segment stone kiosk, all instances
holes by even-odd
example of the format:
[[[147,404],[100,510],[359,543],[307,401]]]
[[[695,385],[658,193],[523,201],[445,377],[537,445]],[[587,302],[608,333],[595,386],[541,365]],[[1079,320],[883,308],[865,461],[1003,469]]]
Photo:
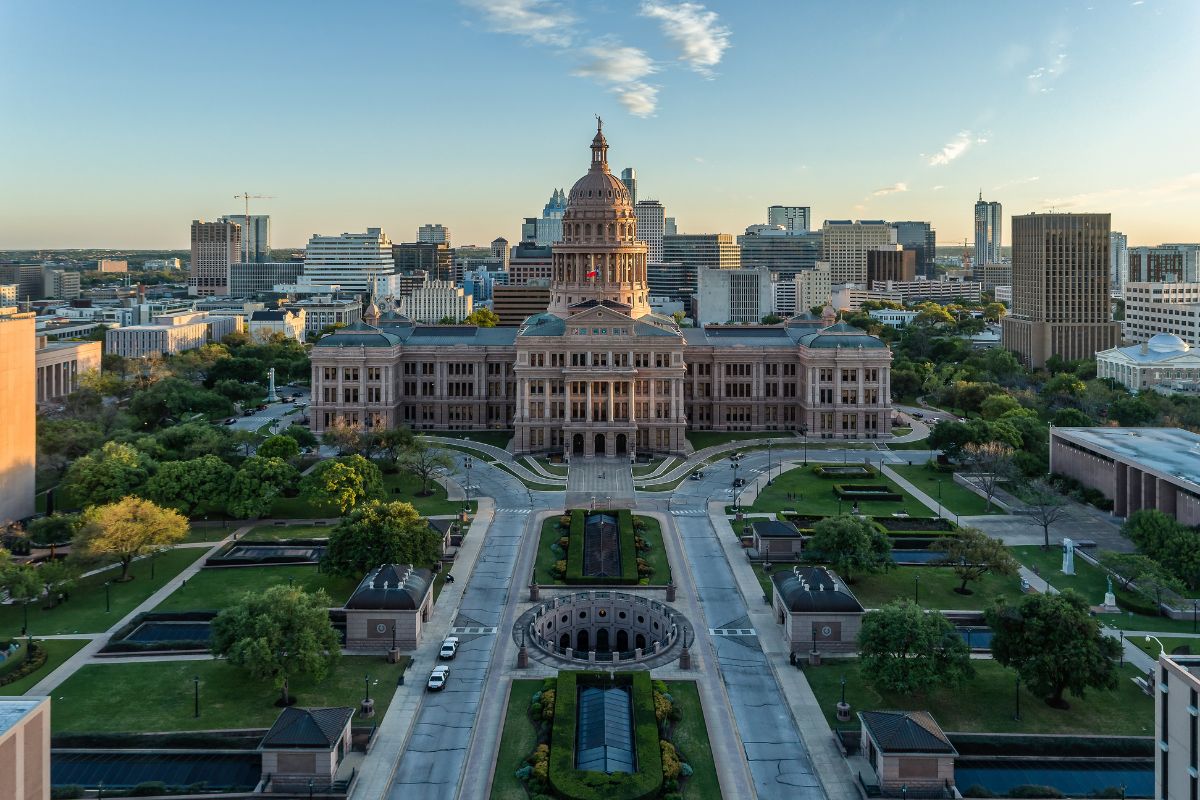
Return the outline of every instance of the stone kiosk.
[[[266,792],[295,792],[308,791],[310,786],[324,790],[332,783],[342,761],[351,749],[351,721],[355,710],[348,707],[318,708],[305,709],[291,707],[284,709],[260,744],[263,779],[269,779]]]
[[[803,538],[800,532],[792,523],[773,520],[756,520],[751,524],[753,545],[759,556],[768,562],[785,560],[790,561],[799,560],[802,550]]]
[[[772,604],[777,622],[784,625],[784,637],[794,655],[808,655],[817,664],[822,654],[853,654],[857,649],[857,638],[861,625],[864,608],[847,586],[829,569],[822,567],[809,568],[796,567],[778,572],[772,576],[773,592]]]
[[[381,652],[388,651],[394,656],[400,649],[411,650],[418,645],[423,625],[429,619],[433,601],[433,574],[427,569],[414,569],[412,565],[381,565],[365,577],[345,604],[347,648]]]
[[[954,765],[957,751],[932,716],[926,711],[905,712],[897,711],[867,711],[858,713],[861,724],[861,752],[875,771],[882,795],[905,795],[909,790],[925,792],[951,789],[955,784]]]

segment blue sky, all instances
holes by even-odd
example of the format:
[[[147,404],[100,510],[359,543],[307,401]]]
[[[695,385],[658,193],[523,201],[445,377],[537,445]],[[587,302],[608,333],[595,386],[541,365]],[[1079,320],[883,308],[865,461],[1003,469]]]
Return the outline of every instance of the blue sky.
[[[613,169],[635,166],[640,196],[660,199],[684,232],[740,232],[774,203],[811,205],[816,218],[929,219],[945,245],[970,235],[972,204],[979,191],[1003,203],[1007,215],[1051,208],[1109,212],[1134,243],[1200,240],[1200,46],[1200,3],[1190,0],[967,3],[956,0],[863,0],[859,2],[616,0],[396,0],[392,2],[97,0],[24,2],[0,1],[0,247],[186,247],[190,220],[238,211],[240,191],[275,196],[251,208],[272,215],[275,246],[302,246],[310,234],[382,228],[396,241],[409,241],[424,221],[448,224],[456,244],[518,238],[521,217],[537,215],[554,187],[567,187],[585,171],[595,114],[603,114]]]

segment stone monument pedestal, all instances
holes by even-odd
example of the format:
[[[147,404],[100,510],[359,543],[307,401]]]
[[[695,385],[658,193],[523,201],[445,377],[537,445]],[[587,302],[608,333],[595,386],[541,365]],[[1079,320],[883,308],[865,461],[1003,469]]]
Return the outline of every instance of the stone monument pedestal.
[[[397,648],[392,648],[388,650],[387,657],[387,662],[393,664],[399,662],[400,658],[400,650]]]
[[[821,652],[815,649],[809,652],[808,657],[809,664],[812,666],[819,666],[821,663]]]
[[[681,670],[691,670],[691,659],[689,649],[685,646],[681,652],[679,662]]]
[[[521,669],[528,668],[528,664],[529,660],[527,648],[524,644],[519,649],[517,660],[517,667]]]
[[[1105,613],[1118,613],[1120,610],[1116,602],[1115,594],[1110,591],[1105,593],[1104,600],[1101,609]]]
[[[850,705],[847,703],[839,701],[836,705],[836,717],[839,722],[848,722],[851,718],[850,709]]]
[[[373,717],[375,712],[374,707],[374,700],[370,699],[364,699],[360,705],[360,715],[366,718]]]

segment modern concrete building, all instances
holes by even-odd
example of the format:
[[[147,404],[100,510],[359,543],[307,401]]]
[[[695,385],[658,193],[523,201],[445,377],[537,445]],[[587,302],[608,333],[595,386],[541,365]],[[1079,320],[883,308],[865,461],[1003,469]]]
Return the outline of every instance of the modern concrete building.
[[[1115,380],[1133,392],[1151,390],[1166,394],[1200,392],[1200,351],[1193,351],[1191,345],[1177,334],[1158,333],[1139,344],[1102,351],[1096,354],[1097,378]]]
[[[886,222],[878,220],[826,220],[822,229],[822,251],[821,260],[830,263],[832,285],[852,283],[864,284],[868,281],[867,262],[868,252],[882,246],[896,244],[896,230]]]
[[[266,339],[276,334],[298,341],[303,342],[305,337],[306,319],[306,311],[303,307],[299,309],[274,309],[254,311],[250,315],[247,321],[247,331],[250,336],[261,339]]]
[[[944,304],[961,301],[977,303],[981,300],[982,286],[979,282],[956,280],[940,280],[934,281],[917,279],[913,281],[884,281],[873,284],[869,290],[861,284],[846,284],[832,287],[832,304],[839,310],[858,310],[865,301],[895,302],[909,304],[928,301]]]
[[[1128,268],[1127,275],[1127,282],[1152,283],[1177,283],[1185,281],[1185,253],[1181,250],[1167,245],[1157,247],[1136,247],[1127,249]]]
[[[1013,271],[1011,263],[990,263],[973,266],[972,277],[981,284],[984,291],[994,292],[997,286],[1011,286],[1013,279]]]
[[[1114,503],[1113,512],[1117,517],[1127,517],[1138,510],[1156,509],[1188,526],[1200,525],[1200,434],[1177,428],[1052,427],[1050,433],[1050,471],[1076,479],[1084,485],[1101,492]]]
[[[81,286],[80,273],[59,269],[46,268],[43,272],[43,296],[47,299],[56,299],[71,300],[78,299],[81,295]]]
[[[648,270],[649,285],[655,295],[688,298],[697,291],[699,269],[736,269],[741,266],[740,250],[731,234],[685,234],[663,235],[663,262],[655,263]]]
[[[498,326],[517,327],[529,317],[544,311],[549,304],[550,296],[550,279],[534,281],[519,285],[494,285],[493,290],[492,310],[499,318]]]
[[[37,390],[36,397],[39,403],[61,400],[78,388],[78,376],[84,372],[101,370],[102,343],[98,341],[50,341],[46,336],[37,336],[35,361]]]
[[[979,198],[974,207],[974,222],[975,242],[973,263],[977,265],[1001,261],[1002,235],[1002,203],[984,201],[980,192]]]
[[[316,296],[302,300],[288,302],[280,307],[295,311],[303,310],[305,314],[305,338],[311,340],[323,329],[332,325],[352,326],[362,319],[362,305],[357,299],[346,299],[330,296]]]
[[[368,228],[365,233],[346,233],[336,236],[313,235],[307,244],[303,272],[304,282],[319,285],[337,285],[343,291],[365,293],[369,288],[371,276],[375,274],[388,274],[397,271],[393,259],[393,247],[387,236],[378,228]]]
[[[304,266],[303,261],[287,262],[237,262],[230,265],[230,296],[244,298],[264,294],[275,293],[275,286],[295,284],[301,282]]]
[[[124,259],[99,259],[97,263],[97,271],[104,273],[124,273],[128,271],[128,262]],[[178,263],[178,258],[175,262]]]
[[[867,284],[873,287],[877,282],[895,281],[902,282],[915,281],[917,274],[916,250],[906,249],[898,244],[881,246],[868,251],[867,256]]]
[[[241,260],[241,228],[237,223],[225,221],[207,222],[194,219],[191,226],[191,255],[188,291],[191,296],[225,295],[229,293],[230,265]]]
[[[450,231],[448,227],[442,224],[431,224],[423,224],[418,228],[417,241],[423,243],[427,243],[451,245]]]
[[[408,296],[400,300],[399,313],[416,322],[437,323],[446,318],[459,322],[471,314],[473,306],[472,296],[466,293],[462,287],[457,287],[451,281],[428,281],[425,286],[415,290]]]
[[[812,269],[798,271],[792,276],[795,298],[795,313],[805,313],[818,306],[824,307],[832,301],[831,268],[827,262],[817,262]]]
[[[1158,334],[1171,334],[1177,336],[1193,347],[1200,347],[1200,283],[1148,283],[1131,281],[1124,286],[1125,308],[1125,318],[1121,323],[1123,339],[1128,342],[1143,342]]]
[[[6,307],[16,305],[18,301],[19,288],[19,284],[0,284],[0,307]]]
[[[1110,286],[1110,215],[1102,213],[1033,213],[1013,218],[1013,303],[1009,314],[1002,322],[1003,347],[1016,352],[1030,367],[1041,368],[1050,357],[1072,360],[1092,358],[1097,352],[1115,347],[1120,337],[1119,323],[1112,321]]]
[[[763,266],[756,269],[721,270],[717,269],[701,269],[698,274],[697,309],[696,323],[700,325],[730,323],[734,324],[757,323],[764,317],[775,312],[775,288],[770,271]]]
[[[28,696],[0,698],[0,798],[7,800],[49,800],[51,793],[50,760],[51,702],[49,697]]]
[[[767,208],[767,224],[773,226],[779,226],[786,231],[793,233],[808,233],[811,226],[811,206],[794,206],[772,205]]]
[[[151,355],[169,355],[200,347],[208,341],[208,325],[203,322],[175,325],[161,324],[137,325],[107,330],[105,334],[105,352],[127,358],[139,358]]]
[[[454,252],[444,243],[416,242],[390,245],[394,268],[397,273],[414,273],[420,271],[426,272],[431,279],[444,280],[452,280],[454,275]]]
[[[43,268],[40,264],[0,264],[0,284],[17,285],[17,301],[23,301],[33,300],[40,297],[44,289]]]
[[[26,518],[34,513],[36,429],[35,315],[30,312],[20,313],[15,307],[0,308],[0,409],[4,410],[0,418],[0,527]]]
[[[797,230],[788,230],[776,225],[752,225],[736,238],[740,251],[741,266],[753,268],[763,266],[784,277],[789,277],[801,271],[813,269],[815,264],[822,259],[822,233]]]
[[[622,170],[620,177],[621,182],[625,186],[630,198],[631,203],[636,207],[638,202],[637,197],[637,183],[636,170],[631,167],[627,167]]]
[[[1200,720],[1195,712],[1200,696],[1200,655],[1175,655],[1159,651],[1156,673],[1151,683],[1159,689],[1153,693],[1155,712],[1154,740],[1155,772],[1154,799],[1159,800],[1192,800],[1200,791],[1200,754],[1197,749],[1200,736]]]
[[[241,228],[241,248],[239,254],[234,260],[240,262],[250,262],[265,263],[271,261],[270,229],[270,215],[247,215],[243,213],[222,216],[219,221],[235,223]]]
[[[508,265],[508,285],[521,285],[533,282],[548,281],[552,275],[553,260],[551,246],[536,245],[532,242],[522,242],[512,249]]]
[[[1128,241],[1126,235],[1113,230],[1110,234],[1110,280],[1114,292],[1121,292],[1128,281],[1129,260],[1128,255]]]
[[[936,232],[929,222],[917,221],[902,221],[890,223],[896,232],[896,242],[906,249],[913,249],[916,254],[916,264],[917,274],[929,278],[935,277],[936,272],[935,268],[936,246]]]
[[[636,202],[634,209],[639,237],[648,247],[648,263],[660,263],[663,259],[663,241],[665,221],[665,208],[658,200],[644,200]]]

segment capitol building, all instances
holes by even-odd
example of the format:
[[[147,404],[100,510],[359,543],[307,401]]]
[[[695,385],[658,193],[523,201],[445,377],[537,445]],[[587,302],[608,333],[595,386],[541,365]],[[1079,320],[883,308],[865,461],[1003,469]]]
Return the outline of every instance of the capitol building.
[[[365,429],[405,426],[418,430],[512,429],[514,452],[604,456],[687,452],[686,430],[792,430],[823,439],[870,439],[891,437],[890,351],[882,341],[827,315],[821,319],[798,318],[779,325],[680,327],[674,319],[653,313],[649,303],[647,245],[638,239],[632,200],[626,187],[608,168],[606,140],[598,124],[587,173],[568,191],[560,241],[554,243],[549,306],[514,328],[480,328],[464,325],[421,325],[370,304],[361,322],[322,338],[313,348],[311,426],[317,434],[338,422]]]

